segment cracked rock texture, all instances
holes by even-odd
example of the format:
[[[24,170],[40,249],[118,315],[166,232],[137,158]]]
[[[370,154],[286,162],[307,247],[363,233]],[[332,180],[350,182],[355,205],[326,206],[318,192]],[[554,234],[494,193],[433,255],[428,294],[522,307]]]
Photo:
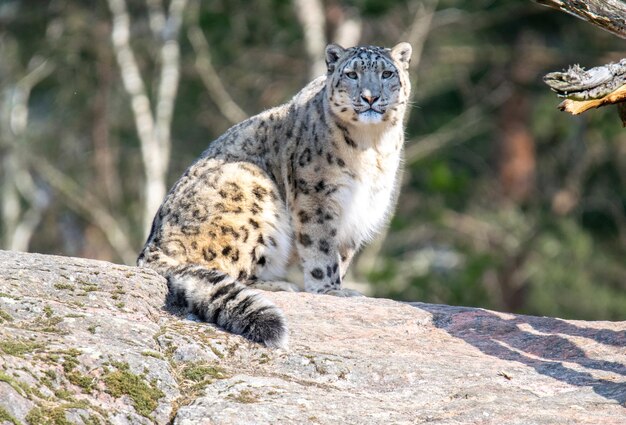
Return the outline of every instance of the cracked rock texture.
[[[272,293],[266,295],[283,309],[291,325],[289,350],[270,350],[206,324],[190,320],[163,306],[167,293],[166,282],[152,271],[91,260],[0,251],[0,424],[302,424],[626,424],[626,322],[585,322],[507,314],[478,309],[414,303],[409,305],[382,299],[346,298],[294,293]]]

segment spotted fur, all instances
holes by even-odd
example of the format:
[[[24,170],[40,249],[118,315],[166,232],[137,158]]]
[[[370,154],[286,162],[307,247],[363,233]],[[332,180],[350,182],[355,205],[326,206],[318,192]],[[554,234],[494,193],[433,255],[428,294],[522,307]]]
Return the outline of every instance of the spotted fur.
[[[290,263],[298,261],[304,272],[304,291],[344,296],[355,294],[340,285],[355,252],[385,226],[395,203],[404,137],[403,119],[410,91],[408,72],[411,48],[406,42],[391,49],[371,46],[345,49],[334,44],[326,48],[327,74],[311,82],[290,101],[237,124],[212,143],[196,162],[192,164],[169,192],[155,217],[150,235],[138,259],[138,265],[152,268],[167,277],[171,292],[184,302],[199,318],[272,347],[286,346],[287,328],[282,313],[253,289],[292,290],[292,284],[280,281]]]

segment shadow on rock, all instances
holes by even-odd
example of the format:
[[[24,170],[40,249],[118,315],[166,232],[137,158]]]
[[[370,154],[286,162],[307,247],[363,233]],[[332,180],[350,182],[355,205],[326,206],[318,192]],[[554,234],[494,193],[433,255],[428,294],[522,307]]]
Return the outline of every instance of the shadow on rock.
[[[504,360],[518,362],[533,368],[539,373],[575,386],[590,387],[599,395],[618,402],[623,406],[626,401],[626,384],[592,376],[591,370],[597,370],[626,376],[626,363],[592,359],[588,355],[592,350],[584,350],[578,345],[561,335],[585,338],[601,344],[626,348],[626,331],[620,331],[580,327],[561,319],[516,315],[505,318],[486,310],[471,308],[440,306],[429,304],[411,303],[411,305],[432,313],[435,326],[446,331],[451,335],[461,339],[477,348],[484,353]],[[575,369],[565,364],[575,364],[581,367]]]

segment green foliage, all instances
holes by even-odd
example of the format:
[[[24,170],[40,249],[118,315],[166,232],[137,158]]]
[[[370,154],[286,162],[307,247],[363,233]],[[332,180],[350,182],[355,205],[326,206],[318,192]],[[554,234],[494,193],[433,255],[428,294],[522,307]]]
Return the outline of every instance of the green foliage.
[[[399,261],[392,259],[386,259],[384,266],[368,275],[368,280],[372,282],[377,291],[376,295],[389,297],[406,301],[425,300],[436,303],[442,303],[454,305],[468,305],[489,307],[487,289],[481,284],[482,276],[493,264],[493,259],[485,255],[468,252],[463,263],[449,271],[446,262],[456,263],[461,258],[451,251],[442,250],[438,252],[428,249],[420,252],[410,260],[403,260],[401,265]],[[443,258],[444,264],[433,264],[437,261],[434,257],[438,255],[443,257],[447,255],[452,257]],[[409,271],[402,270],[409,263]]]
[[[5,340],[0,342],[0,350],[5,354],[20,357],[32,352],[44,346],[39,343],[20,341],[22,340]]]
[[[3,422],[8,422],[11,424],[15,425],[19,425],[19,421],[16,419],[7,411],[4,408],[0,407],[0,421]]]
[[[224,370],[218,366],[209,365],[201,364],[190,364],[189,366],[183,369],[182,374],[184,378],[195,382],[199,382],[208,379],[222,379],[226,377],[226,374]]]
[[[623,320],[623,314],[626,309],[626,293],[623,289],[623,283],[626,278],[626,271],[619,265],[621,258],[611,258],[612,253],[603,247],[601,242],[596,241],[573,220],[561,220],[556,227],[545,232],[537,242],[534,262],[530,263],[528,273],[533,277],[528,296],[528,305],[526,313],[592,320],[601,317],[608,320]]]
[[[32,409],[25,418],[27,423],[31,425],[72,425],[73,422],[70,422],[67,418],[65,413],[69,409],[84,409],[90,407],[88,403],[84,402],[73,402],[57,406],[51,407],[36,407]],[[94,423],[99,423],[98,419],[94,417],[88,419],[89,422]]]
[[[1,309],[0,310],[0,323],[13,321],[13,317],[8,313]]]
[[[156,409],[159,399],[164,396],[163,392],[157,388],[155,384],[146,381],[144,376],[137,375],[130,372],[128,365],[121,365],[120,369],[108,373],[103,379],[106,385],[108,393],[117,398],[125,394],[129,396],[137,413],[148,418],[150,413]]]

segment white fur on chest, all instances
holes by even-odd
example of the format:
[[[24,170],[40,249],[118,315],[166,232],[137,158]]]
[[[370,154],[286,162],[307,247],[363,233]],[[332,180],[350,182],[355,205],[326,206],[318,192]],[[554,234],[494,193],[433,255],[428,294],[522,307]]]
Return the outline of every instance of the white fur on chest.
[[[371,241],[382,229],[392,211],[391,203],[395,189],[396,177],[400,159],[399,149],[392,152],[380,153],[372,149],[363,154],[362,161],[355,178],[346,178],[338,191],[338,200],[342,211],[338,233],[339,244],[348,246],[354,244],[358,247],[365,242]]]

